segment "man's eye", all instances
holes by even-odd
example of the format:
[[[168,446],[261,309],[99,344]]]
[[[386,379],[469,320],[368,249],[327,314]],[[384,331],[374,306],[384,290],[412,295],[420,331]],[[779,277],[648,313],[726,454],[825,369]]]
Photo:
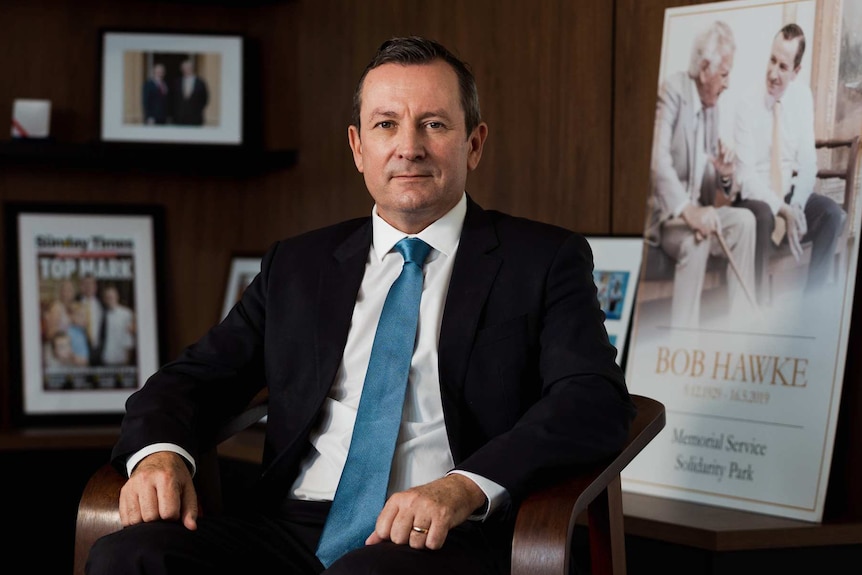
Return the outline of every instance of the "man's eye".
[[[429,122],[425,125],[429,128],[434,129],[441,129],[445,127],[443,123],[441,122],[435,121],[431,121],[433,122]]]
[[[393,122],[389,121],[381,121],[376,124],[376,126],[381,128],[388,129],[393,127]]]

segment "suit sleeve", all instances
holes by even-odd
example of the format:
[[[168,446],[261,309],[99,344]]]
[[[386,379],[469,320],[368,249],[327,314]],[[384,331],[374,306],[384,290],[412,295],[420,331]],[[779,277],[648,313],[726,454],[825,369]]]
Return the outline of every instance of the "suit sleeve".
[[[227,419],[238,413],[264,385],[263,364],[263,338],[267,279],[274,249],[263,258],[262,270],[245,291],[243,297],[223,321],[213,327],[199,340],[182,351],[178,358],[166,364],[148,378],[144,386],[128,398],[118,441],[112,451],[112,464],[125,473],[125,462],[129,455],[155,443],[169,443],[180,446],[195,459],[213,444],[216,431]]]
[[[654,136],[651,170],[652,187],[656,202],[665,218],[675,214],[689,199],[687,192],[674,166],[673,153],[687,153],[687,150],[672,150],[674,134],[683,129],[679,126],[683,102],[682,89],[672,81],[666,81],[658,95],[655,119]]]
[[[536,366],[535,382],[525,381],[521,393],[530,394],[535,384],[537,398],[520,416],[512,428],[494,437],[464,460],[458,468],[481,475],[506,488],[515,500],[523,496],[534,482],[565,468],[588,464],[617,452],[624,445],[635,410],[621,370],[615,360],[616,350],[609,342],[604,325],[604,315],[599,306],[592,274],[592,254],[583,236],[573,234],[559,247],[547,272],[542,292],[537,334],[538,356]]]

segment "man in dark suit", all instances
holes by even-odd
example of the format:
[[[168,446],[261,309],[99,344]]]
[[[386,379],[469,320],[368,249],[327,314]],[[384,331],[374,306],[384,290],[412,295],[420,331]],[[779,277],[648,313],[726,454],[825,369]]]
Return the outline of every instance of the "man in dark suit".
[[[145,82],[142,91],[142,102],[144,113],[144,122],[148,125],[164,125],[167,121],[169,96],[167,84],[164,79],[165,73],[165,69],[163,64],[154,64],[150,77]]]
[[[488,129],[480,116],[475,80],[467,67],[440,44],[420,38],[399,38],[384,43],[359,80],[348,135],[355,162],[375,203],[372,214],[275,243],[262,260],[261,271],[226,318],[174,361],[163,367],[128,401],[121,436],[112,454],[116,467],[132,475],[121,492],[120,510],[126,529],[96,541],[89,559],[88,573],[260,572],[290,574],[415,573],[506,574],[517,504],[537,481],[547,480],[562,469],[593,462],[620,449],[635,411],[606,333],[592,277],[592,256],[585,237],[561,228],[482,209],[465,192],[467,174],[478,166]],[[403,262],[393,246],[405,237],[418,237],[432,247],[426,261],[418,327],[386,501],[364,543],[325,567],[314,554],[345,464],[374,335],[385,297]],[[264,385],[270,392],[263,471],[257,494],[260,507],[246,516],[199,517],[191,475],[196,457],[212,440],[213,425],[240,409]]]
[[[207,83],[195,73],[194,64],[190,59],[186,59],[180,65],[182,76],[178,79],[173,95],[173,123],[179,125],[204,126],[204,111],[209,101],[209,93]]]

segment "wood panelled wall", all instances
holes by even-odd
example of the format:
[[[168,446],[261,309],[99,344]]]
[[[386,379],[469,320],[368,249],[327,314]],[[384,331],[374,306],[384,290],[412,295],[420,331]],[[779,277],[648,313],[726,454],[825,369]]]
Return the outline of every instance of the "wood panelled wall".
[[[110,203],[154,203],[166,207],[165,337],[170,358],[218,319],[230,255],[234,252],[261,252],[274,240],[346,218],[368,214],[372,205],[346,143],[352,96],[358,77],[380,42],[392,36],[417,34],[437,38],[470,63],[477,77],[484,116],[491,129],[481,164],[468,181],[468,192],[482,205],[592,233],[611,233],[613,3],[606,0],[571,1],[493,0],[299,0],[280,2],[171,2],[163,0],[5,0],[0,7],[0,64],[5,73],[0,85],[0,110],[10,114],[14,97],[49,98],[53,104],[52,135],[58,141],[87,142],[99,139],[99,29],[185,30],[245,33],[254,43],[260,59],[260,91],[247,94],[260,121],[264,147],[297,149],[298,164],[286,169],[238,178],[147,171],[146,159],[134,172],[53,170],[50,166],[0,167],[0,201],[19,200]],[[0,346],[3,386],[10,361],[5,346]],[[6,337],[10,319],[0,308],[0,332]],[[3,423],[9,424],[8,406],[4,406]],[[0,298],[8,297],[5,281]]]
[[[456,52],[473,67],[490,134],[480,166],[468,179],[468,192],[483,205],[592,234],[640,234],[643,228],[664,8],[693,2],[666,0],[312,0],[242,2],[194,0],[4,0],[0,6],[0,115],[10,113],[14,97],[47,98],[53,102],[52,134],[58,141],[87,142],[99,139],[99,32],[100,28],[226,32],[246,34],[259,52],[259,88],[247,94],[266,149],[296,148],[299,163],[287,169],[236,178],[149,171],[145,160],[137,171],[55,170],[49,165],[33,167],[0,166],[0,201],[150,203],[164,206],[166,213],[165,337],[168,360],[218,320],[230,254],[261,252],[274,240],[346,218],[368,214],[371,204],[346,142],[354,83],[378,45],[390,36],[418,34],[437,38]],[[861,478],[859,447],[849,447],[862,431],[843,410],[835,457],[841,459],[833,476],[843,501],[855,497],[852,509],[862,508],[849,486],[850,478]],[[10,425],[8,394],[10,359],[6,346],[0,345],[0,429]],[[844,402],[850,414],[862,414],[858,367],[851,353]],[[10,319],[0,305],[0,339],[7,337]],[[0,302],[10,297],[5,282],[0,282]],[[6,278],[5,246],[0,244],[0,257]]]

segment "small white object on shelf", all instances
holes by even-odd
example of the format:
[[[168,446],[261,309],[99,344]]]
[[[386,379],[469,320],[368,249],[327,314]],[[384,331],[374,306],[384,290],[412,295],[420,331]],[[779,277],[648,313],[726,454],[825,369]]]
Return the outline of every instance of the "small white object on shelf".
[[[11,136],[18,139],[29,138],[48,138],[50,130],[51,100],[15,99],[13,103],[13,108],[11,126]]]

